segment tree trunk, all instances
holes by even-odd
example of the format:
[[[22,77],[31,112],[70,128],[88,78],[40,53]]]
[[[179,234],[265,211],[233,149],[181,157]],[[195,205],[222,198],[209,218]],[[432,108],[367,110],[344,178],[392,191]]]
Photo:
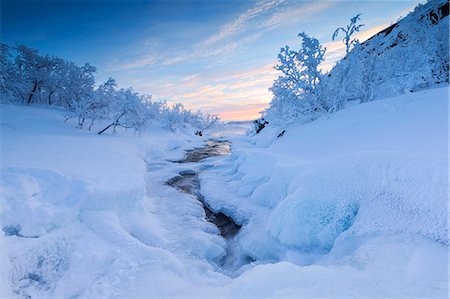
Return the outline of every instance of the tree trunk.
[[[50,92],[52,93],[49,93],[48,100],[48,105],[52,105],[52,99],[51,99],[54,92]]]
[[[78,124],[80,129],[81,128],[82,128],[84,124],[85,120],[85,118],[83,117],[79,117]]]
[[[29,95],[27,100],[27,104],[30,104],[32,102],[32,98],[37,88],[37,84],[35,81],[33,89]]]
[[[69,120],[75,116],[72,115],[70,116],[64,116],[65,118],[64,123],[65,123]]]
[[[107,130],[112,126],[116,124],[114,123],[112,123],[106,127],[100,131],[99,130],[98,135],[100,135]]]
[[[92,127],[94,124],[95,119],[92,119],[88,129],[90,131]]]

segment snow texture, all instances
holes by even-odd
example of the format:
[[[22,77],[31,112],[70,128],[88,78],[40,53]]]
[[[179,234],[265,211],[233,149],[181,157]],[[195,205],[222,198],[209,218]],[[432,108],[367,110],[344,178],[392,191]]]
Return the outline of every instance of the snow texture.
[[[445,296],[447,288],[448,216],[447,202],[448,186],[447,165],[448,88],[439,88],[354,106],[323,119],[304,125],[297,123],[288,127],[283,137],[276,138],[279,132],[269,127],[254,137],[233,138],[233,156],[219,160],[214,167],[202,173],[202,191],[212,208],[223,211],[244,225],[238,238],[244,253],[250,256],[260,264],[276,262],[274,266],[261,265],[242,275],[237,281],[273,270],[283,277],[298,277],[298,291],[307,296],[406,296]],[[285,273],[278,261],[288,261],[305,267]],[[287,293],[273,294],[274,297],[296,295],[290,288]],[[324,279],[332,280],[333,286],[320,284]],[[280,283],[271,280],[260,283],[265,286]],[[309,286],[299,287],[302,280]],[[279,275],[270,273],[271,279]]]
[[[282,137],[276,138],[279,132],[269,127],[256,136],[231,136],[232,156],[209,158],[199,163],[173,163],[182,158],[184,150],[200,146],[207,138],[164,130],[156,126],[141,135],[128,134],[99,136],[62,122],[61,110],[36,106],[1,105],[2,166],[0,180],[0,244],[1,248],[0,287],[2,297],[92,298],[165,297],[323,297],[422,297],[445,298],[447,293],[448,214],[447,205],[447,130],[448,88],[439,88],[354,106],[307,125],[293,124]],[[194,197],[168,186],[165,182],[183,172],[200,172],[202,191],[211,209],[231,216],[243,227],[233,242],[233,251],[254,260],[231,274],[217,264],[225,255],[226,244],[215,226],[206,220],[204,209]],[[242,132],[249,124],[234,124],[229,129]]]

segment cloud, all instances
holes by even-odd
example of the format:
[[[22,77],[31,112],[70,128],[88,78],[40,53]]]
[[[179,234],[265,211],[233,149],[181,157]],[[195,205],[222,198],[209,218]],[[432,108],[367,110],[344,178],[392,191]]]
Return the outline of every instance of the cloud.
[[[222,70],[213,70],[182,75],[176,75],[169,78],[164,78],[171,83],[163,83],[164,80],[143,80],[139,83],[135,85],[142,89],[151,90],[155,100],[165,99],[171,102],[181,102],[188,107],[194,110],[200,109],[209,113],[218,114],[224,119],[228,120],[233,119],[254,119],[258,117],[260,112],[267,106],[271,99],[271,95],[268,89],[272,84],[277,75],[277,71],[273,68],[275,61],[262,65],[245,68],[238,70],[234,69]]]
[[[267,0],[257,2],[255,6],[238,16],[237,18],[221,27],[218,32],[210,36],[197,46],[201,49],[206,50],[206,53],[213,53],[213,55],[227,54],[256,40],[265,33],[281,26],[298,22],[299,19],[304,19],[324,10],[336,5],[335,3],[330,1],[322,2],[295,2],[283,0]],[[200,51],[201,55],[205,56],[206,54]]]
[[[308,17],[337,5],[336,1],[320,1],[318,2],[303,2],[303,5],[296,7],[288,7],[284,10],[278,11],[273,14],[266,20],[259,26],[267,30],[271,30],[277,27],[298,22],[299,19]]]
[[[240,33],[248,29],[255,20],[260,16],[272,10],[284,2],[286,0],[271,0],[267,1],[260,1],[252,8],[248,10],[240,15],[234,20],[222,26],[218,33],[215,34],[206,39],[202,44],[206,46],[219,43]]]
[[[251,120],[255,119],[259,117],[261,112],[267,107],[267,104],[261,104],[258,103],[254,104],[250,104],[243,106],[235,107],[231,108],[228,110],[220,111],[220,115],[222,120]]]
[[[262,35],[262,32],[252,33],[235,40],[224,41],[223,43],[212,46],[202,43],[195,45],[191,51],[185,51],[178,53],[173,53],[173,57],[162,59],[161,64],[169,66],[172,65],[184,63],[197,62],[205,59],[209,59],[208,63],[212,65],[215,63],[222,63],[224,59],[231,54],[240,47],[244,45],[248,44],[258,39]]]
[[[244,47],[254,42],[266,33],[278,27],[296,22],[300,19],[304,20],[309,17],[326,9],[337,4],[331,1],[321,2],[307,2],[299,1],[295,2],[284,0],[262,0],[255,3],[253,7],[245,11],[232,20],[222,25],[215,33],[192,45],[185,45],[181,51],[178,47],[165,47],[161,46],[160,42],[156,41],[151,38],[143,41],[143,49],[151,54],[141,54],[142,57],[132,58],[125,62],[119,64],[118,68],[128,69],[139,68],[146,66],[169,66],[204,61],[210,65],[218,64],[222,64],[231,56]]]
[[[224,119],[254,119],[258,117],[260,112],[269,105],[272,95],[268,90],[279,73],[273,67],[277,62],[274,60],[258,66],[253,61],[253,66],[245,68],[241,65],[236,66],[228,65],[227,67],[199,69],[192,68],[190,72],[178,73],[171,73],[164,77],[159,76],[152,79],[144,76],[133,83],[133,86],[149,91],[153,94],[155,99],[166,99],[173,102],[181,102],[194,110],[200,109],[210,113],[218,114]],[[322,66],[324,71],[330,70],[337,60],[343,57],[345,53],[345,47],[340,40],[323,44],[327,47],[326,61]],[[379,26],[369,27],[363,27],[361,32],[356,37],[362,42],[389,25],[384,24]],[[154,57],[150,56],[142,59],[142,63],[151,62]],[[196,53],[187,53],[193,60]],[[133,65],[140,65],[136,61]]]
[[[161,58],[158,54],[154,53],[152,53],[142,57],[140,57],[136,59],[125,62],[121,64],[120,63],[119,69],[130,69],[142,67],[156,64],[160,62]]]

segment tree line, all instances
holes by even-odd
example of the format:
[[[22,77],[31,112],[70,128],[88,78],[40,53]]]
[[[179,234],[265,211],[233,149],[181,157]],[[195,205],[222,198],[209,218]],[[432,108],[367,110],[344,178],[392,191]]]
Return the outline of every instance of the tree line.
[[[155,121],[172,130],[187,126],[200,130],[209,126],[219,120],[216,116],[199,112],[194,112],[186,108],[181,104],[170,105],[165,101],[153,101],[150,95],[136,93],[132,88],[118,88],[115,80],[110,78],[105,82],[96,86],[95,76],[96,68],[88,63],[81,65],[53,56],[40,54],[37,50],[23,45],[11,47],[5,44],[0,44],[0,90],[1,102],[28,104],[36,103],[65,108],[66,121],[75,120],[78,127],[91,130],[96,122],[100,120],[104,126],[97,133],[101,134],[109,130],[115,132],[118,127],[140,131],[150,122]]]

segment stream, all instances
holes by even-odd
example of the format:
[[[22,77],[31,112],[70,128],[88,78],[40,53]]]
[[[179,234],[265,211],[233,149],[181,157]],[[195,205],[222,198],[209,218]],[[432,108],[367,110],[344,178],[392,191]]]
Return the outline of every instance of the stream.
[[[178,190],[195,196],[202,204],[206,216],[206,220],[212,223],[218,227],[220,234],[225,240],[227,244],[226,250],[226,254],[219,263],[219,266],[226,270],[233,271],[238,269],[243,265],[253,261],[248,257],[242,256],[237,242],[235,238],[242,226],[238,224],[230,217],[221,212],[215,212],[209,207],[200,191],[200,186],[199,173],[192,170],[180,171],[179,175],[168,180],[166,184]],[[231,146],[229,141],[223,140],[210,140],[202,147],[186,151],[184,159],[175,161],[179,163],[196,163],[202,160],[210,157],[227,155],[231,153]]]

